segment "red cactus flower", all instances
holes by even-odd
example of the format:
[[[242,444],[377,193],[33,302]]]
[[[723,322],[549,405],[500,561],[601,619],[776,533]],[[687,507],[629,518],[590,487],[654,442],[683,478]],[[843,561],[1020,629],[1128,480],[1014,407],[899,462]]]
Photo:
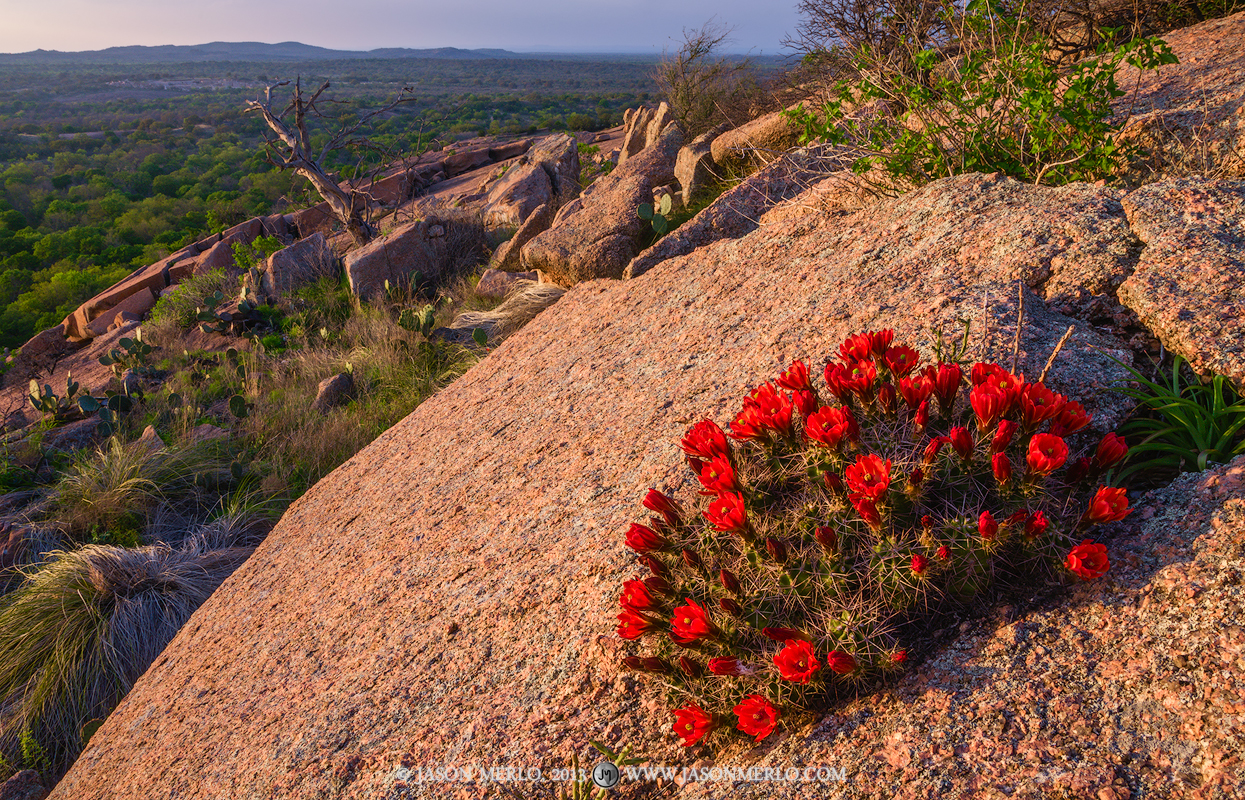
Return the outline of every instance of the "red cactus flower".
[[[1027,455],[1027,464],[1031,473],[1037,475],[1046,475],[1059,468],[1066,462],[1068,455],[1068,447],[1062,438],[1048,433],[1038,433],[1031,438]]]
[[[824,370],[824,378],[832,394],[842,403],[846,403],[850,401],[852,393],[847,384],[847,370],[845,366],[838,363],[828,363]]]
[[[1109,571],[1109,562],[1105,545],[1085,539],[1082,543],[1072,548],[1065,560],[1065,566],[1074,573],[1084,579],[1091,580],[1099,577]]]
[[[766,549],[770,556],[779,564],[783,564],[787,561],[788,553],[786,545],[780,540],[773,537],[767,537],[765,544]]]
[[[661,551],[669,548],[669,542],[660,534],[648,527],[634,522],[627,532],[625,542],[627,546],[639,553],[645,553]]]
[[[940,560],[944,561],[949,560],[951,556],[951,552],[949,547],[945,545],[939,547],[936,553],[936,557]]]
[[[992,455],[992,468],[995,479],[1000,486],[1005,487],[1010,483],[1012,476],[1012,465],[1006,453],[1000,452]]]
[[[696,744],[715,728],[716,724],[714,715],[693,704],[689,704],[675,712],[674,733],[681,739],[683,747],[689,747]]]
[[[1113,432],[1106,434],[1099,444],[1094,457],[1094,464],[1100,470],[1107,470],[1123,461],[1127,454],[1129,449],[1124,439]]]
[[[830,407],[823,407],[808,417],[805,428],[805,436],[816,445],[832,449],[837,449],[842,441],[848,437],[854,425],[854,420],[846,409],[842,409]]]
[[[715,498],[704,513],[705,518],[712,524],[717,531],[724,533],[741,533],[747,530],[748,522],[743,496],[738,493],[724,492]]]
[[[1025,524],[1025,535],[1029,538],[1036,538],[1042,535],[1046,530],[1049,524],[1042,511],[1039,510],[1028,515]]]
[[[973,365],[970,371],[970,381],[974,387],[984,384],[992,375],[1000,374],[1005,375],[1011,374],[996,363],[978,362]]]
[[[1018,423],[1008,420],[1001,420],[992,439],[990,449],[991,453],[1001,452],[1007,448],[1019,427]]]
[[[754,737],[755,742],[760,742],[773,732],[781,715],[777,708],[761,695],[753,694],[734,707],[733,711],[738,718],[737,730]]]
[[[873,353],[871,336],[867,333],[859,333],[848,336],[839,349],[840,358],[846,363],[871,359]]]
[[[926,514],[921,517],[920,522],[923,529],[927,531],[932,530],[935,524],[934,518],[930,514]]]
[[[878,388],[877,393],[877,397],[878,403],[883,412],[888,415],[894,415],[897,407],[897,397],[894,385],[889,382],[882,382]]]
[[[807,367],[802,361],[797,359],[786,370],[782,372],[778,380],[779,385],[794,392],[812,390]]]
[[[735,471],[728,457],[719,455],[708,461],[704,462],[698,475],[700,481],[704,488],[700,493],[704,495],[714,495],[726,492],[738,492],[740,488],[736,481]]]
[[[891,480],[890,472],[892,463],[889,459],[884,462],[878,455],[869,454],[859,456],[854,464],[847,466],[844,477],[849,489],[875,501],[882,498],[889,487]]]
[[[924,432],[928,425],[929,415],[928,404],[928,400],[921,402],[915,413],[913,418],[914,426],[918,432]]]
[[[979,431],[986,433],[992,430],[1005,411],[1008,401],[1006,393],[995,385],[987,382],[974,387],[969,394],[970,404],[975,413]]]
[[[997,535],[999,527],[997,522],[989,510],[985,510],[980,514],[978,522],[978,530],[979,534],[983,540],[990,541],[994,539]]]
[[[926,571],[931,563],[929,559],[923,555],[919,554],[914,554],[911,559],[910,567],[913,574],[917,576],[923,575]]]
[[[811,644],[804,640],[791,640],[775,655],[773,661],[783,679],[794,683],[805,684],[809,682],[816,671],[820,668],[820,664]]]
[[[756,389],[749,398],[761,412],[761,423],[767,429],[789,437],[793,431],[792,423],[794,410],[794,404],[790,395],[777,389],[773,384],[765,383]]]
[[[643,636],[661,629],[660,623],[631,611],[625,610],[617,616],[619,623],[617,632],[620,637],[627,640],[635,640]]]
[[[908,375],[918,363],[919,355],[914,349],[902,345],[888,348],[882,361],[896,378],[901,378]]]
[[[988,377],[987,382],[1002,391],[1007,398],[1007,405],[1005,412],[1014,409],[1020,400],[1022,382],[1016,377],[1000,368]]]
[[[960,458],[966,461],[970,461],[972,457],[974,449],[974,444],[972,436],[968,429],[962,426],[956,426],[949,429],[947,437],[952,447]]]
[[[849,675],[856,671],[858,665],[854,657],[843,651],[839,650],[835,650],[829,653],[827,661],[831,670],[840,675]]]
[[[1051,427],[1051,433],[1062,436],[1079,430],[1088,425],[1092,418],[1077,401],[1068,401],[1054,417]]]
[[[668,526],[675,527],[679,525],[683,511],[682,507],[674,500],[656,489],[650,489],[643,502],[644,506],[650,510],[661,515]]]
[[[719,575],[720,582],[725,589],[733,594],[740,595],[742,591],[741,583],[735,573],[727,569],[721,569]]]
[[[868,332],[868,336],[870,340],[871,351],[874,356],[880,359],[887,353],[894,337],[894,333],[893,329],[884,329],[884,330]]]
[[[901,378],[898,382],[898,390],[910,410],[915,411],[929,398],[934,389],[934,381],[928,374],[922,373],[914,376]]]
[[[640,580],[629,580],[624,582],[623,592],[620,598],[620,603],[624,610],[634,612],[652,611],[660,605],[644,581]]]
[[[843,385],[852,393],[858,397],[863,403],[868,404],[872,402],[875,392],[874,382],[877,376],[876,366],[870,361],[857,361],[846,365],[846,371]]]
[[[760,409],[754,405],[745,405],[730,424],[730,437],[739,441],[764,441],[769,439],[769,432]],[[694,463],[692,469],[697,469]]]
[[[909,475],[906,490],[911,493],[919,491],[926,477],[925,471],[919,466],[913,468]]]
[[[805,420],[818,409],[817,398],[814,392],[807,390],[795,391],[792,396],[794,405],[801,416]]]
[[[876,532],[882,528],[883,522],[880,511],[873,499],[857,493],[849,495],[848,499],[866,524]]]
[[[1052,391],[1042,383],[1029,383],[1023,385],[1020,394],[1020,406],[1023,424],[1026,430],[1032,430],[1045,421],[1057,415],[1067,401],[1067,398]]]
[[[764,636],[778,642],[786,642],[794,640],[800,640],[811,641],[811,637],[807,634],[796,629],[780,627],[763,627],[761,631]]]
[[[717,657],[709,660],[708,665],[709,671],[715,675],[736,677],[748,675],[752,673],[751,669],[744,667],[738,659],[733,657]]]
[[[716,638],[718,630],[709,617],[706,610],[690,598],[687,598],[684,605],[674,609],[671,624],[671,637],[677,643],[686,645]]]
[[[963,373],[958,364],[939,363],[933,370],[934,394],[939,403],[939,407],[944,416],[949,415],[959,388],[963,378]]]
[[[718,425],[710,420],[704,420],[695,424],[681,440],[681,448],[688,458],[700,461],[707,461],[718,455],[729,455],[729,447],[725,434]]]
[[[735,601],[729,598],[720,598],[718,602],[720,608],[730,616],[738,618],[743,615],[743,608]]]
[[[814,538],[828,553],[832,553],[836,552],[838,545],[838,538],[834,529],[828,526],[818,526],[814,532]]]
[[[908,656],[907,651],[902,649],[896,651],[891,657],[892,664],[897,665],[895,666],[901,665],[907,661]]]
[[[927,445],[923,453],[922,464],[927,468],[932,466],[944,444],[950,443],[948,437],[940,436],[931,440]]]
[[[1131,510],[1125,489],[1119,488],[1100,487],[1091,502],[1086,515],[1090,523],[1098,524],[1119,521],[1127,517]]]

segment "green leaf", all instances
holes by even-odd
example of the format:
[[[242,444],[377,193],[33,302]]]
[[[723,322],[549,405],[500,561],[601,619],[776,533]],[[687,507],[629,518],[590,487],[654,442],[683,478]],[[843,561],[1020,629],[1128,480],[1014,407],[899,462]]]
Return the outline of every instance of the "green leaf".
[[[477,328],[472,331],[472,337],[476,344],[482,347],[486,347],[488,343],[488,336],[484,329]]]
[[[642,203],[637,210],[638,215],[641,219],[648,220],[652,220],[654,216],[654,206],[650,203]]]
[[[83,413],[88,415],[96,413],[99,409],[101,405],[97,399],[91,396],[85,396],[78,399],[78,404]]]
[[[247,418],[249,412],[248,405],[244,397],[240,395],[233,395],[229,401],[229,409],[232,415],[239,419]]]

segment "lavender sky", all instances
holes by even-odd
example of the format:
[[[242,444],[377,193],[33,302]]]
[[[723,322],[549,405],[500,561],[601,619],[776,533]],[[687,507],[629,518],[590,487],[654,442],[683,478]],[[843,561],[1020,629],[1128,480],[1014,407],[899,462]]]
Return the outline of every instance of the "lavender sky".
[[[445,0],[140,0],[0,0],[0,52],[22,52],[40,48],[73,51],[128,45],[199,44],[214,41],[296,41],[335,49],[366,50],[383,47],[486,47],[525,51],[660,53],[664,48],[677,49],[683,28],[698,28],[711,17],[735,28],[731,51],[778,54],[783,37],[795,27],[795,0]]]

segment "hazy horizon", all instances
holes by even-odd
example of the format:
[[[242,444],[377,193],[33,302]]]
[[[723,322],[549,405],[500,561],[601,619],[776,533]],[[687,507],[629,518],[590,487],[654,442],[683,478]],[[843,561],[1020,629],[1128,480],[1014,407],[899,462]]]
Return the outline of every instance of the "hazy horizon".
[[[696,29],[711,18],[734,29],[727,51],[779,55],[783,38],[793,30],[797,19],[794,0],[767,8],[742,0],[685,0],[676,6],[655,0],[608,0],[588,6],[568,0],[536,0],[523,6],[501,0],[464,0],[451,7],[422,0],[354,0],[347,15],[341,12],[342,5],[324,0],[303,0],[298,18],[290,19],[289,4],[265,0],[114,0],[106,5],[94,0],[49,0],[35,5],[25,0],[0,0],[0,12],[7,22],[0,31],[0,53],[13,54],[39,50],[77,52],[129,46],[202,45],[214,42],[296,42],[335,50],[364,51],[394,47],[413,48],[503,49],[521,53],[587,53],[656,54],[679,47],[683,28]]]

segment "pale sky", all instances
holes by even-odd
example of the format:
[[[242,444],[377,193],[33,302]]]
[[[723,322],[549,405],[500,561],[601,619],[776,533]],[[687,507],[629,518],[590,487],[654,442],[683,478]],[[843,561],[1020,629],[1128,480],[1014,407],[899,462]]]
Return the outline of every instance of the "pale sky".
[[[299,42],[336,49],[367,50],[384,47],[504,48],[515,51],[612,52],[661,52],[663,48],[677,49],[683,28],[698,28],[711,17],[735,28],[731,51],[778,55],[782,38],[794,29],[796,0],[489,0],[237,0],[0,0],[0,52],[13,53],[38,49],[76,51],[128,45],[199,44],[215,41]]]

